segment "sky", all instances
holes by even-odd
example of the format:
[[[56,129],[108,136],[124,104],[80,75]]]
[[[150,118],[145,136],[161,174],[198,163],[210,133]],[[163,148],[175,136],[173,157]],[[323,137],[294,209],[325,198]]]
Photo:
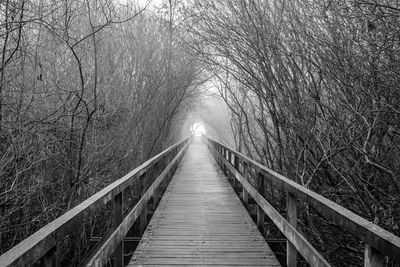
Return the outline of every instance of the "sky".
[[[191,126],[190,133],[195,134],[193,135],[200,136],[202,134],[206,134],[206,130],[205,126],[202,121],[198,121],[196,122]]]
[[[143,7],[150,2],[149,7],[150,8],[154,7],[155,6],[160,6],[162,4],[163,0],[136,0],[136,2],[140,5],[138,6]],[[126,0],[118,0],[122,2],[124,1],[128,1]]]

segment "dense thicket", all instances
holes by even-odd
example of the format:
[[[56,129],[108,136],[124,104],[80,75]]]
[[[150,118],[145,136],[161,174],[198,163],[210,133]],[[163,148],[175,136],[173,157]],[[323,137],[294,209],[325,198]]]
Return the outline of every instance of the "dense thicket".
[[[237,149],[246,153],[268,166],[365,217],[399,236],[400,232],[400,166],[399,162],[400,148],[400,2],[396,0],[361,1],[347,0],[334,1],[326,0],[218,0],[193,1],[186,11],[192,22],[187,29],[193,33],[192,45],[195,50],[203,54],[204,61],[210,64],[210,72],[214,73],[220,93],[232,111],[232,129]],[[339,231],[327,221],[306,211],[300,227],[332,263],[340,266],[362,263],[362,244],[351,241],[348,235]],[[330,226],[331,230],[321,229],[315,231],[309,226],[316,224],[321,227]]]
[[[187,51],[187,47],[173,35],[172,15],[156,15],[142,10],[126,2],[105,0],[59,1],[4,0],[0,2],[0,225],[0,254],[31,234],[36,230],[131,169],[168,144],[180,138],[178,130],[171,130],[191,107],[198,92],[200,65]]]

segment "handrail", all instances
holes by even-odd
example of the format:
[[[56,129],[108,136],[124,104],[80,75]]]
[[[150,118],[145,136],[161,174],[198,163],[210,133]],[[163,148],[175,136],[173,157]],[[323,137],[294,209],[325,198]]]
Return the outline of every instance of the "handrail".
[[[101,246],[91,258],[84,266],[104,266],[107,261],[107,259],[111,256],[115,249],[117,244],[121,243],[123,238],[132,226],[139,216],[147,203],[159,186],[170,172],[173,167],[178,165],[176,163],[180,161],[184,154],[188,146],[188,142],[185,145],[168,165],[160,175],[159,175],[139,201],[119,225]]]
[[[114,216],[121,217],[114,225],[114,232],[108,237],[107,243],[111,237],[114,244],[113,249],[116,248],[115,244],[123,239],[117,233],[126,233],[129,228],[125,229],[126,226],[132,225],[143,208],[160,183],[170,172],[173,167],[176,167],[187,148],[191,137],[189,137],[171,146],[142,164],[118,180],[112,183],[53,221],[49,223],[2,255],[0,255],[0,266],[27,266],[32,265],[42,258],[49,257],[52,263],[46,265],[52,266],[54,261],[54,256],[58,242],[68,234],[72,232],[76,223],[80,221],[89,211],[92,211],[114,199]],[[168,157],[173,157],[166,168],[156,179],[144,195],[129,213],[122,222],[122,192],[138,178],[147,173],[156,164]],[[124,228],[122,232],[120,228]],[[115,238],[116,234],[119,237]],[[149,190],[152,192],[150,195]]]
[[[294,232],[296,224],[296,205],[297,198],[309,203],[322,215],[338,225],[366,244],[364,262],[366,266],[383,266],[385,261],[386,256],[397,262],[400,262],[400,238],[356,214],[330,200],[308,189],[260,164],[246,156],[223,144],[209,137],[205,137],[207,140],[214,155],[235,177],[242,185],[247,194],[249,193],[266,214],[271,218],[281,231],[303,256],[307,259],[310,256],[303,254],[304,247],[294,243],[301,241],[298,237],[294,238],[292,234],[298,235]],[[268,179],[277,186],[285,190],[288,194],[288,212],[289,222],[282,218],[276,216],[276,211],[248,181],[239,171],[239,161],[252,166],[261,179]],[[234,165],[232,165],[232,155],[234,159]],[[314,266],[320,265],[308,262]],[[293,257],[293,255],[288,255],[288,257]],[[310,246],[308,250],[313,249]]]

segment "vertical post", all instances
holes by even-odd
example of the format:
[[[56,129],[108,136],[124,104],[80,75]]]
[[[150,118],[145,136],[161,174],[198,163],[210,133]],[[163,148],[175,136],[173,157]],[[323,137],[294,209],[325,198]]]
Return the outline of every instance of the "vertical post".
[[[246,208],[248,205],[248,193],[244,187],[242,187],[242,196],[243,202]]]
[[[239,159],[237,155],[234,155],[234,167],[237,172],[239,172]],[[237,181],[236,177],[233,177],[233,188],[236,189],[237,185]]]
[[[114,229],[117,228],[122,221],[123,213],[122,204],[122,192],[119,192],[114,198]],[[122,267],[124,264],[123,257],[123,242],[121,242],[117,247],[114,252],[114,266],[117,267]]]
[[[264,212],[258,204],[257,207],[257,225],[261,232],[262,233],[264,233],[264,226],[265,214]],[[257,180],[257,191],[264,197],[265,190],[264,187],[264,178],[262,174],[260,173],[258,173]]]
[[[143,209],[140,215],[139,222],[140,226],[139,227],[140,235],[142,235],[143,234],[145,229],[147,225],[147,205],[148,204],[144,205]]]
[[[139,217],[139,231],[140,235],[142,235],[147,225],[147,203],[145,203],[142,211]],[[150,170],[146,170],[148,171],[143,175],[140,177],[142,178],[140,182],[141,182],[141,196],[143,196],[145,194],[146,190],[146,182],[147,178],[150,174]]]
[[[216,148],[215,146],[217,152],[216,155],[216,160],[218,165],[220,165],[220,160],[218,156],[219,153],[220,155],[221,150],[219,144],[215,144]]]
[[[215,152],[216,150],[214,157],[215,155],[215,161],[216,159],[218,166],[219,164],[219,159],[218,155],[220,151],[219,146],[218,144],[212,143],[215,149]]]
[[[239,159],[237,155],[234,155],[234,167],[239,173]]]
[[[228,151],[228,160],[230,164],[232,164],[232,160],[231,162],[232,158],[232,152],[230,151]],[[228,181],[231,181],[232,179],[233,174],[230,173],[228,176]]]
[[[56,245],[56,246],[50,249],[42,258],[40,264],[40,266],[45,267],[58,267],[59,265],[59,257],[60,253],[58,245]]]
[[[221,162],[223,170],[224,175],[227,175],[227,168],[223,160],[221,160]],[[226,155],[227,151],[226,148],[222,147],[222,156],[225,160],[226,159]]]
[[[153,197],[153,210],[155,210],[157,206],[159,198],[159,196],[158,187],[157,187],[154,192]]]
[[[246,188],[242,187],[242,199],[245,206],[246,208],[248,205],[248,192],[244,189]],[[243,164],[243,176],[247,181],[248,179],[247,175],[248,173],[247,164],[245,162],[241,163]]]
[[[166,173],[165,177],[164,178],[161,182],[158,188],[157,187],[157,191],[159,191],[158,196],[160,200],[163,193],[165,187],[166,189],[166,184],[168,179],[169,173],[170,172]],[[167,165],[166,163],[165,167],[169,164],[170,160],[169,162],[169,157],[167,157],[166,159],[167,161]]]
[[[367,244],[365,244],[364,263],[364,267],[381,267],[386,266],[386,257],[380,253],[380,252],[375,249]]]
[[[287,192],[287,204],[286,202],[287,210],[287,219],[290,224],[295,228],[297,228],[297,201],[296,196],[289,192]],[[297,251],[295,247],[291,244],[289,240],[287,242],[287,265],[288,267],[292,267],[297,266]]]
[[[154,165],[155,171],[155,175],[156,177],[161,173],[160,169],[161,170],[165,168],[163,163],[165,162],[162,159],[161,161],[157,163]],[[153,195],[153,205],[152,210],[154,211],[156,208],[158,201],[158,188],[159,187],[155,188]]]

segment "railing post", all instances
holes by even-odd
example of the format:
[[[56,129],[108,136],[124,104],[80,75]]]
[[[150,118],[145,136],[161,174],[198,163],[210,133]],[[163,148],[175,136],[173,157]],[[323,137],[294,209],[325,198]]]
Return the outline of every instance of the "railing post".
[[[172,171],[173,165],[172,167],[168,173],[166,175],[161,183],[162,191],[165,191],[168,185],[170,174]],[[167,161],[165,165],[166,166],[172,161],[175,156],[172,154],[168,154],[168,156],[166,160]]]
[[[295,228],[297,228],[297,201],[296,196],[289,192],[287,192],[287,204],[286,202],[287,210],[287,219],[290,224]],[[297,266],[297,251],[295,247],[291,244],[289,240],[287,240],[287,266],[289,267],[293,267]]]
[[[264,233],[264,226],[265,214],[261,207],[258,204],[257,206],[257,225],[261,232]],[[264,178],[262,174],[260,173],[258,173],[257,178],[257,190],[260,194],[260,195],[264,197],[265,190],[264,187]]]
[[[140,224],[139,229],[140,234],[141,236],[144,232],[147,225],[147,203],[143,208],[143,209],[140,215],[139,224]]]
[[[153,211],[155,210],[158,203],[158,186],[154,191],[152,198],[153,198],[153,205],[152,209]],[[163,162],[163,160],[161,160],[161,161],[155,164],[154,167],[156,171],[155,174],[157,177],[160,174],[159,171],[160,170],[165,168]]]
[[[156,208],[158,203],[159,197],[158,187],[157,187],[154,192],[153,197],[153,207],[152,207],[154,211]]]
[[[216,152],[216,157],[217,155],[216,160],[218,165],[220,166],[220,159],[218,155],[220,154],[221,150],[219,144],[215,144]]]
[[[117,228],[122,221],[123,213],[122,204],[123,206],[123,199],[122,192],[121,192],[116,195],[115,194],[113,206],[114,210],[114,229]],[[121,267],[124,265],[123,254],[123,242],[121,242],[117,247],[114,252],[114,266],[117,267]]]
[[[231,159],[232,161],[232,152],[230,151],[228,151],[228,160],[230,164],[232,164]],[[231,181],[232,179],[233,174],[229,174],[228,177],[228,181]]]
[[[246,207],[248,207],[248,193],[246,189],[242,186],[242,199],[245,206]],[[245,163],[243,163],[244,167],[243,165],[243,175],[246,180],[248,180],[247,173],[247,164]]]
[[[59,265],[59,257],[60,253],[58,245],[56,245],[56,246],[49,250],[42,258],[40,264],[40,266],[45,267],[58,267]]]
[[[222,159],[221,163],[223,166],[223,171],[224,175],[227,175],[227,168],[223,160]],[[223,147],[223,151],[222,156],[225,160],[226,159],[227,149]]]
[[[364,267],[381,267],[386,266],[386,257],[372,247],[367,244],[365,244],[364,263]]]
[[[237,155],[234,155],[234,167],[236,171],[240,172],[239,169],[239,159]],[[235,176],[233,178],[233,188],[236,189],[237,185],[237,180]]]
[[[142,211],[139,217],[139,231],[140,235],[142,235],[147,225],[147,202],[144,206]],[[142,176],[141,183],[141,196],[143,196],[145,194],[146,190],[146,182],[147,178],[150,174],[150,170],[146,170],[148,171]]]
[[[224,149],[224,159],[227,159],[228,157],[228,151],[225,147]],[[224,170],[225,175],[228,175],[228,168],[225,164],[226,163],[221,163],[224,164]]]

